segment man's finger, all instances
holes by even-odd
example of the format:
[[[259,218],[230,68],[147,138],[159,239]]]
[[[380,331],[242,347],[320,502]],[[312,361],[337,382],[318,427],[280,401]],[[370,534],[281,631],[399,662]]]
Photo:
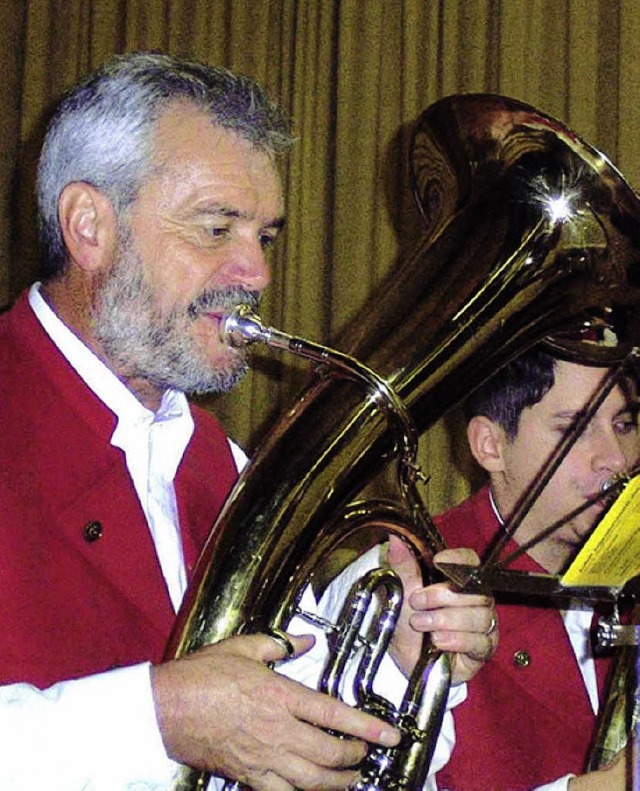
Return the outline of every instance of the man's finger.
[[[434,563],[454,563],[477,566],[481,563],[478,555],[474,550],[467,548],[455,548],[443,550],[434,555]]]
[[[396,729],[383,721],[350,706],[337,699],[300,686],[300,694],[296,700],[296,708],[291,712],[298,718],[314,725],[347,734],[367,742],[387,746],[394,746],[398,744],[401,735]]]
[[[262,633],[228,638],[219,644],[229,650],[249,659],[256,660],[266,663],[273,663],[300,656],[310,650],[315,643],[315,638],[311,635],[302,635],[298,636],[285,632],[274,630],[269,633]]]

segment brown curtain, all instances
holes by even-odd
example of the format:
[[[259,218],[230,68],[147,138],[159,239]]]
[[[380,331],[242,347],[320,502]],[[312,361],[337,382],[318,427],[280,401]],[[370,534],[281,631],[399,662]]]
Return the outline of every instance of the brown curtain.
[[[288,195],[288,230],[274,264],[273,284],[263,310],[264,317],[287,330],[325,341],[335,339],[411,245],[416,217],[406,190],[404,164],[408,129],[421,110],[442,95],[465,91],[496,92],[519,98],[563,120],[617,163],[633,186],[640,184],[640,60],[636,56],[640,34],[640,0],[147,0],[5,0],[0,6],[0,42],[3,54],[0,129],[0,302],[6,304],[38,275],[32,175],[47,113],[62,91],[113,53],[142,49],[156,49],[213,62],[257,77],[291,114],[298,141],[283,173]],[[210,402],[231,433],[249,450],[301,382],[300,366],[260,364],[235,393]],[[422,465],[431,477],[426,499],[434,512],[460,499],[469,489],[460,432],[438,425],[422,439]]]

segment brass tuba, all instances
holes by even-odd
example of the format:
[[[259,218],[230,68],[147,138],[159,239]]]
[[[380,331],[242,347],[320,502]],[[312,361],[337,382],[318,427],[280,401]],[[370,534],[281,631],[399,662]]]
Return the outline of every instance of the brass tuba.
[[[457,95],[436,102],[418,118],[410,146],[411,179],[425,227],[415,251],[352,327],[350,347],[342,354],[266,328],[251,317],[233,316],[227,333],[237,342],[256,340],[308,356],[318,364],[314,378],[265,438],[231,495],[203,551],[167,651],[172,658],[234,634],[285,628],[296,611],[300,591],[314,575],[314,564],[354,531],[375,524],[404,537],[418,557],[427,583],[431,577],[430,556],[442,543],[416,492],[413,456],[416,436],[436,422],[452,405],[526,348],[545,339],[572,359],[606,365],[622,360],[640,340],[640,202],[609,160],[556,120],[519,101],[492,95]],[[420,743],[394,755],[394,765],[362,788],[419,788],[428,766],[448,686],[447,661],[424,639],[423,663],[415,672],[405,701],[415,711]],[[397,498],[359,502],[358,495],[379,473],[396,462],[399,469]],[[440,687],[432,702],[420,704],[426,676],[439,667]],[[203,787],[204,775],[185,769],[175,789]]]

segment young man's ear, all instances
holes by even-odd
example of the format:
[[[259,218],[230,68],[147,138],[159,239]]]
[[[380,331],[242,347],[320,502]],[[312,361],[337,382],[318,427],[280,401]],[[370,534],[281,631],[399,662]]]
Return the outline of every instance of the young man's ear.
[[[116,235],[116,221],[115,212],[109,199],[93,186],[85,182],[72,182],[63,189],[58,202],[58,213],[61,230],[70,259],[78,266],[87,272],[100,268],[106,256],[110,262]]]
[[[480,466],[490,473],[500,472],[504,469],[503,458],[503,449],[507,440],[504,430],[496,423],[485,416],[480,415],[472,417],[467,426],[467,436],[470,449],[472,454]]]

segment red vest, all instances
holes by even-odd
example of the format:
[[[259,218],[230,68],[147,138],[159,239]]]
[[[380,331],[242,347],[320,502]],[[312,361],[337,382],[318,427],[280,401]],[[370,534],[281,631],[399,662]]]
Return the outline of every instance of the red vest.
[[[147,660],[160,661],[175,616],[143,513],[128,473],[122,451],[109,445],[116,418],[89,390],[46,335],[23,295],[11,310],[0,316],[0,635],[0,684],[23,680],[44,688],[56,681],[86,675]],[[225,434],[210,414],[194,407],[195,431],[177,473],[175,482],[186,565],[189,574],[206,537],[237,475]]]
[[[437,776],[438,788],[454,791],[512,791],[528,789],[551,781],[571,772],[582,773],[594,732],[595,720],[578,666],[559,612],[553,607],[505,604],[496,596],[500,630],[498,652],[468,685],[468,699],[454,710],[456,744],[450,761]],[[488,489],[484,488],[469,500],[436,520],[449,547],[473,547],[481,557],[500,528],[490,504]],[[510,567],[537,573],[544,571],[529,556],[522,556]],[[609,664],[608,660],[596,660],[596,666],[601,684]],[[512,542],[506,550],[516,549]]]

